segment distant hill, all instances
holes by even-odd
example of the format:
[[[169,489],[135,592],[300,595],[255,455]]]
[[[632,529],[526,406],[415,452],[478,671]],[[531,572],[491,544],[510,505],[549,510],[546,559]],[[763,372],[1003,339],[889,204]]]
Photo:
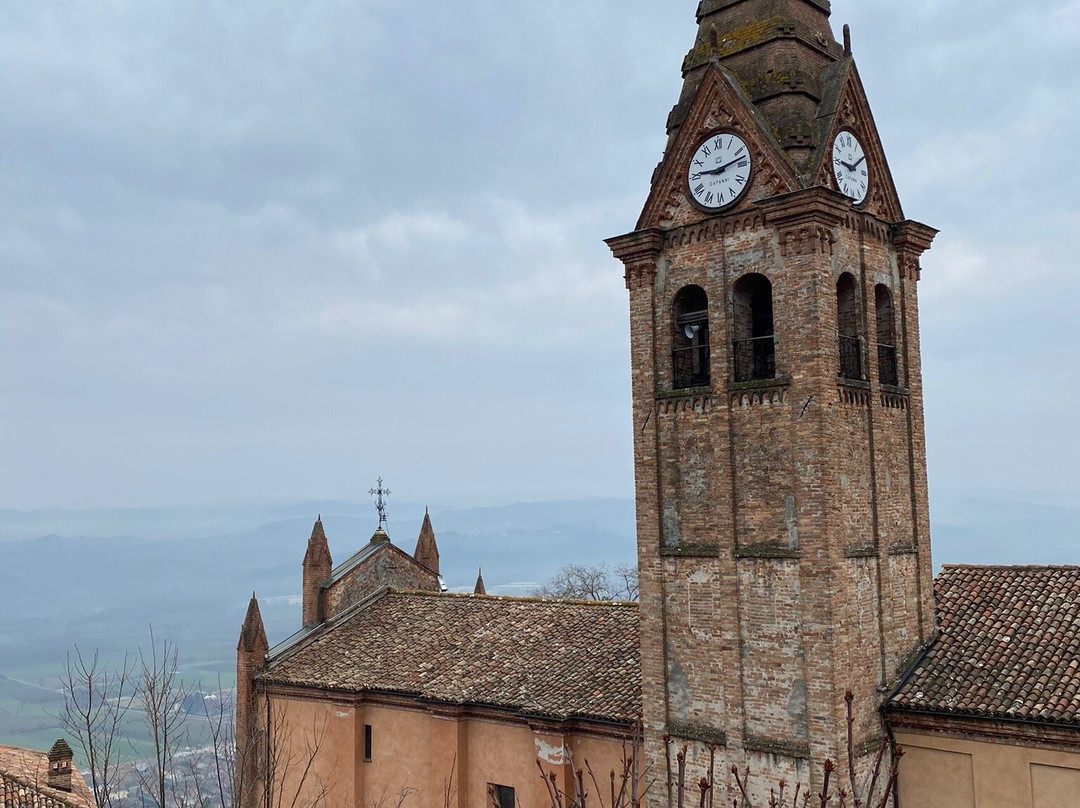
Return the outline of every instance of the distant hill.
[[[290,635],[298,626],[301,562],[313,521],[321,512],[335,560],[342,561],[369,540],[375,525],[371,506],[337,502],[313,502],[283,505],[193,509],[0,512],[0,678],[0,717],[0,745],[50,734],[41,712],[54,682],[72,645],[117,656],[146,642],[148,624],[181,646],[186,675],[213,682],[220,671],[227,682],[234,664],[236,639],[251,590],[259,593],[271,643]],[[432,510],[445,580],[452,589],[471,591],[480,564],[490,592],[523,595],[549,579],[563,563],[633,563],[635,552],[634,508],[630,499],[589,499],[577,501],[530,503],[481,508]],[[935,563],[1080,563],[1080,495],[941,491],[931,497]],[[418,503],[395,503],[389,532],[399,546],[412,552],[424,510]]]

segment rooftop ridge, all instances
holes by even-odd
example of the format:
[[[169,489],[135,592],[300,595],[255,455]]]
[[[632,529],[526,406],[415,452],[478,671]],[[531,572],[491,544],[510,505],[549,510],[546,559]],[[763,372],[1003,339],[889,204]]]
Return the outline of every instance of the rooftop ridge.
[[[1006,564],[1002,565],[994,564],[942,564],[942,570],[958,569],[983,570],[1039,571],[1080,571],[1080,565],[1064,564],[1060,565],[1050,564]]]
[[[392,587],[384,587],[386,593],[391,594],[412,596],[416,595],[435,598],[453,598],[467,600],[481,600],[526,603],[539,603],[573,605],[605,608],[616,607],[630,607],[636,609],[640,607],[636,601],[611,601],[533,596],[521,596],[482,594],[463,592],[435,592],[424,590],[418,590],[396,589]]]

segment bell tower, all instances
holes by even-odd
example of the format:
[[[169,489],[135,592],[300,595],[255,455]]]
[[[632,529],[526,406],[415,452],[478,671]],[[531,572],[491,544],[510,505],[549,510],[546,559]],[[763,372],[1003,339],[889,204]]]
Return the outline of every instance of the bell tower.
[[[710,744],[716,747],[719,793],[732,766],[750,766],[757,789],[781,777],[819,787],[822,762],[846,760],[845,691],[856,694],[855,745],[865,760],[882,743],[881,697],[934,627],[917,292],[921,258],[937,231],[905,219],[848,41],[837,43],[830,25],[829,0],[702,0],[697,8],[698,36],[683,64],[684,89],[667,122],[668,142],[635,231],[607,242],[623,265],[629,292],[646,753],[655,773],[667,769],[665,735],[678,748],[689,744],[690,783],[706,772]],[[649,799],[667,805],[662,786]]]

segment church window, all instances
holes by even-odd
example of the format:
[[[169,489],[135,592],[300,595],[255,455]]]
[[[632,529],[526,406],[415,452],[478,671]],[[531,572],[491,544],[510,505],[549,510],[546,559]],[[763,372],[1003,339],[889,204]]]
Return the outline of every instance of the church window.
[[[859,381],[863,378],[862,367],[862,349],[858,326],[856,284],[854,276],[849,273],[843,273],[837,283],[837,309],[840,367],[840,378]]]
[[[373,748],[372,743],[372,726],[365,724],[364,727],[364,761],[371,761]]]
[[[675,390],[707,386],[711,383],[708,301],[705,291],[700,286],[686,286],[675,297],[674,308],[673,361]]]
[[[740,382],[775,378],[775,344],[772,289],[770,281],[762,274],[752,273],[741,277],[734,287],[734,380]]]
[[[500,808],[516,808],[516,797],[514,788],[505,785],[489,784],[489,793],[494,804]]]
[[[890,290],[886,286],[878,284],[875,289],[876,320],[877,326],[878,358],[879,380],[881,384],[894,386],[899,384],[899,376],[895,330],[894,306]]]

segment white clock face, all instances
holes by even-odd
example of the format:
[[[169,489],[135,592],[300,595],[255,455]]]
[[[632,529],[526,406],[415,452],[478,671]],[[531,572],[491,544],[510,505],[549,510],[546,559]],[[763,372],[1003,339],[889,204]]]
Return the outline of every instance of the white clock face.
[[[723,133],[711,136],[701,144],[691,159],[688,171],[688,185],[691,196],[701,206],[711,209],[719,209],[734,203],[748,187],[752,165],[749,149],[742,139],[730,133]]]
[[[851,132],[841,132],[834,141],[832,153],[834,176],[839,190],[854,201],[856,205],[861,204],[866,199],[869,183],[869,176],[865,151],[856,137]]]

